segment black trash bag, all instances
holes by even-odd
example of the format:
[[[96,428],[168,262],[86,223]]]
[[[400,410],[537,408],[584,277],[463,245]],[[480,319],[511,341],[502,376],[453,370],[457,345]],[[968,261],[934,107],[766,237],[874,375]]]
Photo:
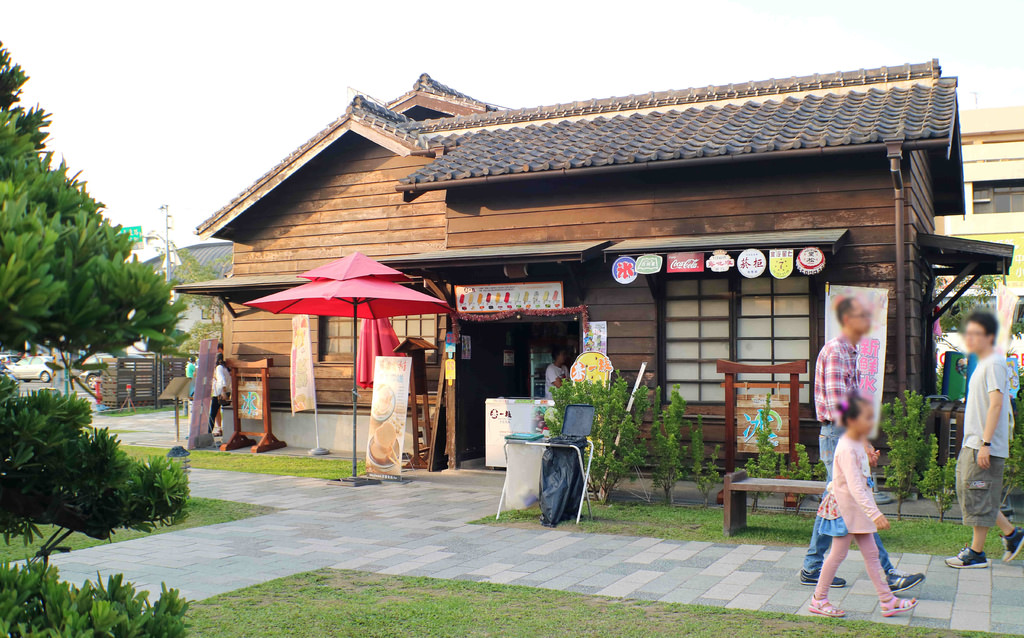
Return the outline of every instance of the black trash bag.
[[[543,454],[540,492],[541,524],[546,527],[554,527],[563,520],[574,520],[585,486],[577,452],[570,448],[548,447]],[[549,438],[549,442],[571,445],[582,451],[586,449],[587,442],[585,437],[571,436],[560,436]]]

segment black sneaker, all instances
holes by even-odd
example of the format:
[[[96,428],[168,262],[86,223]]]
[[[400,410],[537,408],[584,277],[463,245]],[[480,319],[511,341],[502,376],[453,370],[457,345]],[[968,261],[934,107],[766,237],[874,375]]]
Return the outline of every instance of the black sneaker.
[[[1004,548],[1003,562],[1010,562],[1015,558],[1024,546],[1024,528],[1016,527],[1013,532],[1009,535],[1001,537]]]
[[[815,586],[817,585],[820,573],[810,573],[802,569],[800,572],[800,583],[809,586]],[[835,588],[841,588],[845,587],[847,583],[846,580],[839,577],[834,577],[830,587]]]
[[[947,566],[959,569],[969,569],[986,568],[990,566],[991,562],[986,556],[984,552],[976,552],[969,547],[964,547],[956,556],[945,559]]]
[[[912,574],[893,568],[887,575],[887,581],[891,591],[894,593],[901,592],[912,588],[923,582],[925,578],[924,574],[918,573]]]

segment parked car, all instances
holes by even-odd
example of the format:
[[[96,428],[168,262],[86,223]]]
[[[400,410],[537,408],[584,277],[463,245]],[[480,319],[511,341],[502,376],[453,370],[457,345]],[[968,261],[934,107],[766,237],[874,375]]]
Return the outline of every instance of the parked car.
[[[53,357],[46,355],[35,355],[26,357],[8,368],[14,378],[23,381],[33,381],[37,380],[48,384],[52,378],[52,370],[47,364],[53,362]]]
[[[105,364],[110,365],[116,362],[116,357],[108,353],[97,353],[86,358],[81,363],[73,368],[73,372],[76,377],[80,377],[86,384],[90,384],[100,377],[102,373],[102,369],[97,369],[93,367],[99,364]]]

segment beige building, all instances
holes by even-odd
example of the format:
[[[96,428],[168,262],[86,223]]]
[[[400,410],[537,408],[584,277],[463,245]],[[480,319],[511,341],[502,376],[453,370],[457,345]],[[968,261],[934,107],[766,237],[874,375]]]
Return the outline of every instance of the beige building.
[[[1013,263],[1008,274],[1008,285],[1020,295],[1024,295],[1024,106],[986,109],[962,110],[960,116],[966,208],[964,216],[937,217],[937,230],[943,234],[973,239],[1011,244],[1015,246]]]

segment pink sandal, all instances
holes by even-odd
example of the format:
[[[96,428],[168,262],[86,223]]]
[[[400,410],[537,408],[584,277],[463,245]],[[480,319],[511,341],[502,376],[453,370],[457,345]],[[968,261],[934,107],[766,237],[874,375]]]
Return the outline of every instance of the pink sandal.
[[[824,616],[832,618],[841,618],[845,616],[845,612],[835,607],[829,602],[828,598],[820,599],[821,600],[812,597],[809,607],[809,611],[810,613]]]
[[[900,613],[912,610],[916,606],[918,602],[916,598],[912,598],[908,599],[892,596],[888,601],[880,602],[882,617],[890,617]]]

